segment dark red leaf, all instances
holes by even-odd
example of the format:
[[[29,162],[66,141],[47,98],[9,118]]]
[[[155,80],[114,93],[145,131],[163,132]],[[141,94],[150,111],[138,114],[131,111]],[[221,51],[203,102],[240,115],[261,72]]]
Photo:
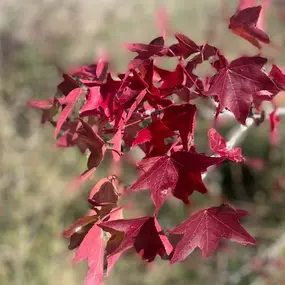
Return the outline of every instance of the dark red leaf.
[[[96,84],[100,84],[105,78],[107,74],[108,65],[108,61],[106,60],[107,59],[103,57],[99,59],[98,63],[86,65],[81,66],[70,70],[69,74],[80,78],[80,81],[86,79],[91,83],[92,82]],[[90,84],[93,86],[95,85]]]
[[[95,206],[100,206],[101,208],[99,212],[101,219],[111,212],[111,210],[115,208],[117,206],[118,196],[115,186],[112,180],[113,179],[105,178],[99,181],[93,188],[90,193],[90,197],[89,202],[90,202]]]
[[[175,33],[175,36],[179,43],[177,44],[172,45],[169,49],[168,54],[170,56],[184,56],[182,57],[187,58],[191,55],[195,53],[200,51],[200,50],[199,46],[185,35],[180,33]]]
[[[118,91],[121,87],[123,83],[122,82],[122,81],[113,80],[112,76],[108,73],[106,81],[103,85],[100,86],[100,93],[103,99],[102,104],[101,102],[101,107],[104,111],[105,115],[112,118],[112,117],[114,113],[115,97]]]
[[[189,134],[193,134],[194,129],[195,125],[196,107],[195,105],[187,104],[173,104],[164,110],[164,115],[162,121],[169,129],[173,131],[178,130],[185,150],[188,150],[188,140]]]
[[[175,133],[168,128],[167,127],[161,120],[155,120],[146,128],[145,128],[138,132],[137,138],[135,140],[132,145],[133,146],[147,142],[152,142],[150,143],[156,147],[156,148],[162,152],[166,151],[166,147],[164,141],[165,138],[171,137],[175,135]]]
[[[285,90],[285,75],[274,63],[272,67],[272,68],[269,74],[269,76],[274,82],[281,90]]]
[[[64,231],[63,234],[64,237],[67,238],[71,237],[74,233],[79,232],[82,228],[91,223],[93,223],[93,224],[98,221],[98,216],[96,215],[92,216],[85,216],[75,221],[72,226],[71,226]]]
[[[135,52],[138,54],[137,58],[140,59],[147,59],[153,56],[159,56],[163,55],[167,53],[167,48],[164,47],[164,41],[163,37],[159,37],[152,40],[149,44],[135,43],[131,43],[126,45],[126,46],[129,51]]]
[[[70,236],[70,241],[68,247],[69,250],[72,250],[80,246],[80,245],[87,234],[92,227],[93,227],[94,223],[89,223]]]
[[[94,216],[86,216],[81,218],[76,221],[68,228],[63,232],[63,236],[66,238],[70,238],[70,243],[68,247],[70,250],[74,249],[79,246],[87,234],[94,224],[98,221],[98,216],[96,215],[92,215]]]
[[[57,87],[64,95],[68,95],[74,89],[79,87],[77,82],[69,75],[67,74],[63,74],[64,81],[60,83]]]
[[[178,180],[176,185],[173,191],[173,196],[182,201],[186,204],[189,204],[189,197],[194,191],[198,191],[199,193],[203,194],[207,193],[207,189],[203,182],[201,172],[193,172],[184,170],[180,168],[178,172]]]
[[[142,78],[135,70],[132,71],[133,75],[134,76],[129,76],[127,79],[128,86],[125,87],[119,97],[118,102],[120,108],[124,109],[124,110],[128,108],[133,104],[136,99],[136,97],[148,87],[148,85]]]
[[[82,125],[77,131],[78,134],[77,143],[80,144],[84,143],[90,151],[91,152],[90,154],[87,162],[88,170],[93,171],[101,162],[102,161],[107,147],[105,143],[100,137],[92,128],[89,124],[84,121],[83,119],[79,118],[79,122],[80,121]],[[86,176],[84,175],[83,174],[82,178]]]
[[[261,6],[255,6],[257,7],[252,7],[237,11],[230,19],[229,29],[230,29],[236,34],[242,37],[248,41],[255,46],[259,48],[261,47],[259,42],[266,43],[266,44],[270,43],[270,41],[268,35],[263,31],[256,26],[257,22],[259,18],[260,12],[262,8]]]
[[[162,156],[158,158],[149,158],[144,160],[139,166],[145,171],[129,189],[131,191],[138,191],[150,188],[150,194],[156,208],[160,208],[167,197],[171,194],[187,203],[189,199],[186,199],[186,193],[191,194],[195,189],[205,194],[205,187],[201,183],[201,176],[196,174],[206,170],[209,166],[221,163],[225,158],[214,157],[210,157],[193,152],[179,151],[174,153],[170,156]],[[186,181],[187,183],[186,188],[184,182]],[[197,189],[194,188],[198,185]]]
[[[218,96],[221,109],[226,108],[232,112],[240,123],[245,124],[246,119],[248,116],[251,105],[253,101],[253,97],[259,90],[273,90],[273,92],[277,91],[278,89],[272,81],[261,69],[267,61],[266,59],[258,56],[254,57],[241,57],[233,61],[225,68],[221,69],[217,76],[214,79],[207,95]]]
[[[94,131],[90,125],[83,120],[84,119],[79,118],[78,120],[80,121],[82,125],[78,131],[77,132],[79,135],[79,140],[80,140],[85,143],[86,143],[87,147],[92,151],[99,148],[100,149],[102,149],[105,144],[105,143],[98,134]]]
[[[242,210],[236,210],[228,205],[223,205],[201,210],[195,213],[184,222],[172,230],[168,232],[176,235],[183,235],[183,237],[177,245],[174,252],[171,262],[172,263],[183,261],[188,255],[192,253],[195,248],[198,247],[202,250],[202,255],[206,257],[210,256],[212,252],[216,249],[221,239],[224,238],[237,242],[243,245],[255,245],[256,243],[255,239],[243,228],[239,221],[243,217],[248,213]]]
[[[211,63],[212,67],[213,67],[218,71],[219,71],[223,68],[226,68],[228,66],[228,62],[226,58],[218,51],[217,52],[215,55],[216,56],[216,60],[215,60]]]
[[[145,173],[141,175],[138,179],[128,190],[133,191],[143,190],[149,188],[150,190],[151,197],[156,207],[160,208],[164,201],[171,193],[171,192],[175,187],[177,183],[178,179],[178,173],[177,169],[169,156],[161,156]]]
[[[113,237],[110,238],[114,240],[118,234],[120,238],[117,238],[117,245],[113,245],[113,250],[108,254],[111,256],[121,253],[128,249],[132,247],[145,259],[149,262],[153,261],[158,253],[161,257],[165,254],[169,255],[172,250],[172,247],[167,238],[161,233],[161,229],[156,218],[157,217],[145,217],[141,218],[127,220],[117,220],[105,222],[100,223],[99,226],[105,231],[112,233]],[[122,237],[121,233],[125,233]]]
[[[123,136],[123,140],[125,144],[126,147],[131,148],[132,145],[136,138],[136,136],[140,129],[141,129],[139,125],[143,120],[144,119],[142,115],[140,113],[136,113],[132,115],[128,121],[128,123],[125,128]],[[129,114],[128,115],[129,117]],[[128,117],[127,118],[128,120]]]
[[[61,129],[63,124],[66,120],[71,114],[79,97],[82,93],[82,90],[79,88],[75,88],[77,89],[74,89],[64,98],[60,101],[61,105],[65,105],[59,116],[54,134],[55,139],[58,135]]]
[[[161,69],[157,67],[155,67],[155,72],[160,76],[161,80],[161,84],[159,88],[162,93],[162,96],[167,96],[173,94],[175,90],[179,89],[183,87],[184,75],[183,69],[182,68],[180,64],[178,64],[173,72]]]

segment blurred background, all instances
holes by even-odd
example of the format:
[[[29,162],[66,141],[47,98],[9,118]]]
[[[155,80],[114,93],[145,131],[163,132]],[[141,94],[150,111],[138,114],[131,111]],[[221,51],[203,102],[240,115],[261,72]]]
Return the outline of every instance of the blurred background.
[[[124,73],[127,62],[133,56],[124,49],[125,42],[148,42],[160,35],[154,20],[156,10],[162,7],[167,10],[171,27],[176,31],[182,32],[201,45],[206,40],[218,47],[230,59],[242,54],[252,55],[259,52],[244,40],[232,34],[227,28],[226,19],[234,13],[238,1],[201,0],[197,1],[177,0],[87,0],[83,1],[69,0],[0,0],[0,223],[0,285],[72,285],[83,284],[87,267],[84,261],[74,266],[71,261],[74,253],[67,250],[68,241],[62,238],[61,232],[74,221],[86,213],[88,192],[98,179],[106,174],[106,167],[101,167],[93,180],[89,182],[79,191],[67,191],[67,184],[84,170],[86,160],[74,149],[57,150],[53,138],[53,129],[48,125],[40,126],[40,113],[26,107],[27,99],[44,99],[53,95],[60,80],[62,71],[75,65],[91,63],[102,50],[107,50],[114,64],[113,69]],[[210,173],[206,181],[211,195],[194,194],[190,209],[185,209],[182,204],[171,200],[163,207],[160,220],[162,225],[169,228],[180,222],[193,212],[203,207],[218,205],[223,197],[236,207],[240,207],[249,211],[251,217],[244,219],[243,224],[258,241],[258,246],[254,248],[244,247],[228,242],[221,243],[220,249],[211,258],[203,259],[198,249],[183,263],[170,266],[167,262],[159,260],[146,266],[135,254],[125,253],[104,285],[195,284],[238,284],[245,285],[256,284],[285,284],[285,194],[285,129],[281,117],[279,145],[272,146],[269,139],[270,129],[268,120],[259,127],[252,127],[240,143],[248,160],[245,164],[226,164]],[[285,13],[285,1],[272,1],[267,17],[266,29],[275,47],[265,47],[262,51],[271,61],[285,67],[285,23],[283,17]],[[207,149],[206,131],[211,122],[199,118],[196,136],[200,151]],[[231,120],[224,125],[223,133],[227,138],[237,126]],[[143,199],[142,210],[151,207],[151,202],[141,192],[136,198]],[[280,94],[278,104],[284,107],[284,95]],[[124,175],[126,181],[134,181],[135,175]]]

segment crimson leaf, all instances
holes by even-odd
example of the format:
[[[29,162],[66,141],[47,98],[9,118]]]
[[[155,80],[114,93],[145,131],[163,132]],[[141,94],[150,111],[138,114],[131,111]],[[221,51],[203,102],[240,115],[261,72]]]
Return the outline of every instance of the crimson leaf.
[[[245,124],[246,119],[248,116],[254,96],[259,90],[269,90],[272,92],[277,92],[278,90],[277,86],[272,81],[261,69],[267,61],[266,59],[258,56],[254,57],[241,57],[233,61],[226,67],[220,70],[220,72],[214,78],[209,91],[207,95],[219,96],[218,97],[221,109],[226,108],[232,112],[240,123]]]
[[[247,215],[247,212],[243,210],[236,210],[228,205],[222,205],[218,207],[213,207],[201,210],[195,213],[184,222],[172,230],[168,232],[176,235],[183,235],[183,238],[180,240],[175,249],[171,259],[171,263],[179,262],[185,259],[188,255],[192,253],[195,248],[198,247],[202,250],[202,255],[206,257],[210,256],[213,251],[217,248],[219,241],[223,238],[229,239],[244,245],[255,245],[256,243],[255,239],[243,228],[239,221],[243,217]]]
[[[54,134],[55,139],[58,135],[61,129],[63,124],[72,112],[79,97],[82,93],[82,90],[79,88],[75,88],[64,98],[60,101],[61,105],[64,105],[63,109],[59,116]]]
[[[85,281],[85,285],[100,285],[103,280],[103,275],[104,253],[104,243],[102,230],[95,224],[89,231],[85,237],[77,251],[75,256],[73,260],[74,262],[78,262],[84,259],[88,259],[88,265],[89,269]]]
[[[261,47],[259,42],[266,43],[267,45],[270,41],[268,35],[256,26],[262,7],[260,6],[255,6],[257,7],[253,7],[247,8],[243,10],[237,11],[230,19],[229,29],[230,29],[236,34],[242,37],[248,41],[255,46],[259,48]]]
[[[179,151],[167,156],[167,155],[154,158],[145,159],[144,164],[145,168],[147,164],[147,169],[128,190],[133,191],[137,191],[149,188],[152,199],[156,208],[160,208],[164,201],[170,194],[186,202],[186,197],[194,191],[202,189],[200,192],[205,193],[205,187],[200,188],[196,188],[197,185],[196,178],[201,180],[201,172],[206,170],[209,166],[221,163],[225,158],[213,157],[209,157],[205,155],[193,152]],[[203,182],[201,181],[197,184],[199,185]],[[189,194],[189,189],[191,190]]]
[[[165,254],[169,255],[172,250],[172,247],[167,238],[161,233],[161,229],[156,217],[144,217],[140,218],[126,220],[122,219],[118,220],[103,222],[98,225],[100,227],[105,231],[109,232],[113,234],[113,239],[119,236],[117,239],[117,244],[112,246],[112,251],[108,254],[111,256],[121,253],[128,249],[132,247],[141,255],[141,257],[149,262],[153,261],[158,253],[161,257]]]

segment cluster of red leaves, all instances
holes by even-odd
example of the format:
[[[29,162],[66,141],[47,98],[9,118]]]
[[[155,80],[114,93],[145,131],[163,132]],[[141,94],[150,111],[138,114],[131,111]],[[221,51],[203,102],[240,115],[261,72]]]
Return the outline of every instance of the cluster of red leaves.
[[[119,190],[116,177],[108,177],[98,182],[90,193],[89,201],[91,208],[89,215],[79,219],[64,232],[64,236],[70,239],[69,249],[78,248],[74,261],[88,259],[89,270],[86,279],[86,285],[99,284],[103,281],[104,263],[108,273],[118,259],[121,253],[132,247],[144,259],[150,262],[158,255],[172,263],[182,261],[197,247],[201,248],[203,256],[208,256],[216,249],[221,238],[229,239],[244,245],[254,245],[255,241],[240,224],[239,220],[246,215],[245,211],[235,209],[228,205],[213,207],[196,212],[180,225],[170,230],[162,230],[157,219],[158,210],[169,196],[173,196],[187,204],[193,191],[206,193],[207,189],[202,180],[202,174],[211,166],[220,164],[226,160],[242,163],[243,159],[240,148],[229,148],[224,138],[213,128],[208,131],[209,145],[213,152],[212,157],[195,151],[194,132],[197,109],[194,103],[195,98],[203,97],[207,100],[214,100],[217,104],[216,117],[225,109],[232,112],[238,122],[244,125],[255,109],[259,111],[262,101],[271,99],[281,90],[285,90],[285,76],[275,64],[268,74],[264,69],[267,59],[260,56],[243,56],[229,62],[219,49],[208,44],[198,45],[185,35],[176,32],[176,43],[170,46],[166,45],[164,37],[155,38],[148,44],[138,43],[128,44],[126,49],[137,54],[131,62],[124,74],[111,75],[109,68],[109,62],[103,59],[94,64],[83,66],[63,75],[63,81],[57,86],[58,95],[43,101],[28,101],[31,107],[43,110],[42,123],[49,122],[55,127],[54,136],[57,140],[57,147],[76,147],[83,153],[88,153],[87,168],[82,174],[78,182],[92,176],[97,166],[103,161],[106,150],[112,150],[114,160],[119,160],[121,155],[133,147],[139,147],[146,155],[138,164],[141,173],[137,180],[128,188],[127,192],[149,189],[156,211],[152,216],[124,220],[122,210],[118,205],[119,197],[125,193]],[[259,48],[261,43],[269,43],[269,37],[256,26],[261,6],[239,10],[230,20],[229,29]],[[212,77],[200,78],[195,73],[196,67],[205,61],[209,62],[216,71]],[[177,65],[173,71],[165,70],[157,66],[157,60],[171,57],[177,59]],[[168,239],[169,235],[183,236],[175,246]],[[276,132],[276,113],[271,113],[272,131]],[[103,231],[109,235],[106,245]]]

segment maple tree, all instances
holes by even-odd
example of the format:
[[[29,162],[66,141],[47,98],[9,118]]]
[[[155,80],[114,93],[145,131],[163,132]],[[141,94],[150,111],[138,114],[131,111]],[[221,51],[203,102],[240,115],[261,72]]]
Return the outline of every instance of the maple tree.
[[[101,285],[105,270],[107,275],[123,252],[132,247],[145,261],[152,262],[158,255],[172,263],[182,261],[198,246],[201,250],[203,256],[207,257],[216,249],[221,239],[225,238],[243,245],[255,245],[255,239],[240,225],[240,219],[248,213],[227,204],[203,209],[193,214],[180,225],[172,229],[162,229],[159,223],[159,209],[171,195],[185,204],[189,204],[189,197],[195,191],[205,194],[208,190],[202,179],[209,167],[221,165],[226,160],[232,163],[240,163],[245,160],[239,147],[233,147],[218,133],[217,128],[219,115],[225,110],[232,113],[238,123],[246,126],[247,118],[255,118],[263,112],[261,102],[272,101],[278,92],[285,90],[285,74],[274,64],[268,73],[265,68],[267,59],[259,55],[253,56],[242,56],[229,62],[219,49],[206,43],[199,45],[182,33],[174,33],[177,43],[167,46],[165,31],[163,27],[163,36],[155,38],[149,44],[133,43],[125,45],[128,50],[137,54],[129,64],[125,73],[114,75],[109,69],[110,64],[106,58],[102,58],[96,63],[80,67],[63,74],[63,80],[57,87],[58,91],[57,95],[46,100],[29,100],[29,107],[42,110],[42,123],[50,123],[55,129],[54,136],[58,147],[75,147],[88,156],[86,169],[76,181],[77,185],[92,176],[103,160],[107,150],[112,152],[114,161],[119,161],[126,152],[133,148],[139,148],[144,154],[144,158],[136,164],[141,174],[133,184],[125,188],[117,175],[109,176],[99,181],[91,191],[89,196],[90,212],[64,231],[63,236],[70,239],[69,249],[78,248],[74,260],[76,262],[87,258],[89,270],[86,279],[86,285]],[[261,6],[239,9],[229,20],[229,29],[255,46],[260,50],[261,44],[269,44],[270,40],[266,33],[257,27]],[[208,131],[209,148],[213,151],[212,155],[197,152],[194,138],[198,108],[195,103],[196,98],[211,101],[217,107],[212,126]],[[153,215],[128,219],[124,218],[124,206],[120,204],[121,198],[127,194],[148,189],[155,208]],[[274,110],[269,117],[271,125],[271,140],[274,144],[278,143],[278,117],[275,105]],[[196,68],[205,61],[210,62],[216,74],[202,78],[195,73]],[[166,70],[158,66],[157,62],[169,58],[176,58],[177,64],[173,71]],[[177,243],[172,243],[169,236],[183,236]]]

